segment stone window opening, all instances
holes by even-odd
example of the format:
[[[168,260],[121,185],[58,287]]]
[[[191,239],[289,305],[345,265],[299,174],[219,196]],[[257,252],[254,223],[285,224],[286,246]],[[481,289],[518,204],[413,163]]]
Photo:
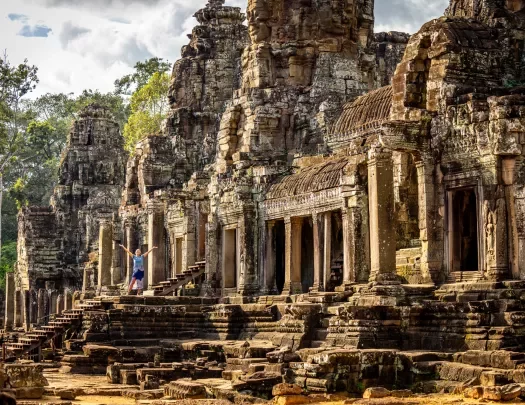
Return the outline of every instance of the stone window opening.
[[[452,272],[475,271],[480,271],[479,238],[479,216],[478,197],[474,187],[470,187],[449,191],[449,200],[448,204],[449,210],[448,216],[449,226],[449,251],[450,269]]]
[[[239,264],[238,235],[237,228],[225,229],[223,233],[222,260],[223,288],[228,289],[237,287],[237,280]]]

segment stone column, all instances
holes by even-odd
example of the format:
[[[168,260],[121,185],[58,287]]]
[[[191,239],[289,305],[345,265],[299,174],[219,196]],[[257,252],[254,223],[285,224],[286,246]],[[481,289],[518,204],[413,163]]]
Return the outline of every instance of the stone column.
[[[394,197],[392,153],[380,147],[376,147],[371,149],[369,153],[368,170],[369,198],[370,232],[370,244],[371,264],[370,281],[386,281],[396,279],[396,240],[394,214]]]
[[[46,315],[47,317],[46,308],[46,303],[47,291],[44,289],[39,289],[38,292],[38,298],[37,296],[38,304],[38,320],[37,324],[42,325],[46,324]]]
[[[483,223],[485,235],[485,240],[486,252],[485,250],[487,276],[489,280],[496,281],[500,281],[504,280],[509,276],[507,218],[506,202],[502,195],[496,197],[496,201],[492,204],[488,201],[484,201],[483,212]]]
[[[523,254],[525,252],[520,252],[519,243],[518,221],[516,209],[515,181],[516,167],[516,157],[510,156],[502,159],[502,179],[505,189],[505,197],[507,210],[508,236],[510,273],[513,279],[522,279],[524,263],[520,259],[520,253]]]
[[[312,216],[313,227],[314,261],[314,282],[312,288],[312,292],[324,291],[326,285],[324,282],[324,247],[323,238],[324,216],[327,214],[321,214],[313,213]]]
[[[165,281],[165,254],[164,231],[164,219],[163,204],[155,201],[150,201],[148,204],[148,248],[158,247],[147,256],[148,264],[148,270],[147,285],[144,286],[146,289],[158,284],[162,281]]]
[[[285,282],[283,290],[283,295],[297,294],[302,293],[301,276],[301,248],[302,218],[291,218],[289,217],[285,219]]]
[[[22,291],[16,289],[15,294],[14,316],[15,327],[21,327],[23,324],[23,300]]]
[[[23,291],[22,298],[23,296],[23,320],[24,328],[27,332],[28,331],[30,330],[31,320],[31,294],[29,290],[25,290],[27,291]]]
[[[327,289],[330,281],[331,273],[331,264],[332,259],[331,254],[332,247],[331,246],[332,222],[331,211],[323,214],[324,241],[323,248],[323,259],[322,281],[324,290]]]
[[[130,220],[125,220],[125,232],[126,248],[133,253],[139,246],[135,243],[135,237],[134,229],[133,225]],[[131,281],[131,277],[133,270],[133,259],[126,253],[126,283],[129,283]]]
[[[113,249],[111,271],[111,277],[112,281],[111,285],[119,285],[122,281],[121,262],[120,258],[121,253],[121,249],[117,241],[113,241]]]
[[[261,250],[264,251],[264,265],[262,266],[264,283],[264,294],[272,294],[276,289],[276,244],[274,235],[275,229],[275,221],[267,221],[265,225],[266,225],[262,233],[264,234],[261,243]]]
[[[237,232],[237,246],[239,250],[238,255],[238,277],[239,283],[237,293],[240,295],[252,295],[259,292],[260,288],[259,283],[256,264],[257,264],[257,259],[256,255],[258,242],[257,233],[257,223],[255,219],[255,212],[251,207],[246,209],[240,222]]]
[[[64,308],[65,310],[69,310],[73,309],[73,296],[71,292],[72,291],[66,291],[65,294],[64,304]]]
[[[5,312],[5,324],[4,326],[6,331],[12,330],[14,325],[15,319],[15,286],[14,273],[6,273],[6,292],[5,297],[6,295]]]
[[[63,294],[59,294],[56,300],[56,305],[57,315],[61,315],[64,310],[64,296]]]
[[[99,253],[98,276],[98,288],[111,285],[111,270],[113,251],[113,232],[111,220],[107,219],[101,219],[99,227]]]
[[[364,191],[357,185],[348,195],[345,203],[347,207],[342,210],[343,239],[344,243],[343,284],[346,285],[357,282],[367,282],[370,276],[369,267],[369,236],[368,213],[368,205]]]
[[[30,291],[30,324],[35,326],[38,322],[38,297],[37,293],[38,292],[33,289],[31,290]]]
[[[49,304],[50,302],[49,308],[50,306],[49,314],[56,314],[57,312],[57,292],[58,291],[54,290],[49,293]]]
[[[433,174],[434,166],[431,162],[419,161],[416,164],[418,180],[418,203],[419,213],[418,218],[420,234],[420,239],[422,244],[421,271],[423,278],[428,282],[441,283],[444,279],[444,275],[442,270],[444,259],[443,220],[439,213],[437,198],[435,191],[436,183]]]

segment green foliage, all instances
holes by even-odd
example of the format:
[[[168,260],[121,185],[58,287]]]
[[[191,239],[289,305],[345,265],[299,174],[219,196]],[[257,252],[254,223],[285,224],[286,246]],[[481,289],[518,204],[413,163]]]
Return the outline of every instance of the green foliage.
[[[94,103],[107,107],[112,113],[115,119],[119,124],[121,128],[126,122],[129,116],[130,110],[123,97],[119,94],[107,93],[102,93],[97,90],[96,91],[90,90],[84,90],[74,101],[74,110],[75,114],[87,106]]]
[[[2,256],[0,260],[0,289],[5,290],[5,284],[6,274],[14,271],[14,266],[17,260],[17,244],[15,240],[10,242],[6,243],[2,246]]]
[[[149,135],[158,134],[161,130],[162,123],[166,116],[169,107],[167,96],[169,85],[169,77],[167,73],[156,72],[152,75],[147,84],[143,86],[132,95],[130,104],[131,108],[131,114],[124,128],[125,148],[131,153],[139,140]]]
[[[154,57],[142,62],[137,62],[135,66],[134,65],[135,72],[115,81],[115,94],[123,94],[128,95],[132,94],[132,90],[137,91],[147,84],[150,78],[156,73],[165,73],[170,70],[171,64],[167,61],[165,61],[161,58]]]

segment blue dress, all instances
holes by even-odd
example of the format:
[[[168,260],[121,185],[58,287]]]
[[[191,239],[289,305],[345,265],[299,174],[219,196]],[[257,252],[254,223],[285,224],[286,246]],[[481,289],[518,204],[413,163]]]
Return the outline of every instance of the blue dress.
[[[134,278],[139,281],[143,279],[144,277],[144,258],[142,255],[140,256],[133,255],[133,271],[132,278]]]

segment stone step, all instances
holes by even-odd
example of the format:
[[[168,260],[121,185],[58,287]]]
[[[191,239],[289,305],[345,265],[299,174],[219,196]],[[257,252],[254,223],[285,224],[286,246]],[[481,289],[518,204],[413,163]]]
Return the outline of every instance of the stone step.
[[[460,363],[483,367],[490,367],[510,370],[519,368],[520,365],[525,364],[525,353],[502,350],[492,351],[471,350],[461,353],[456,353],[454,356],[454,361]]]

